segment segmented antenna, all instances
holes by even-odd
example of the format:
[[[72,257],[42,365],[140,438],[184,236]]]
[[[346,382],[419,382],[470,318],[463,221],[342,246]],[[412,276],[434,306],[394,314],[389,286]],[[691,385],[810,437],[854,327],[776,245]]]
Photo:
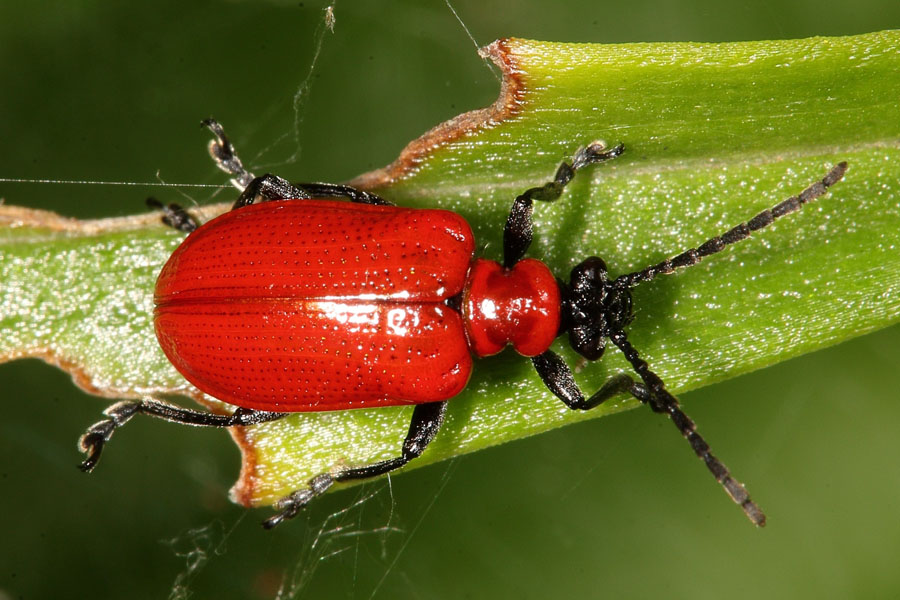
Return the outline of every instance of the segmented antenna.
[[[676,398],[666,390],[663,381],[649,367],[630,343],[624,331],[620,330],[609,333],[609,338],[622,352],[645,385],[634,384],[629,391],[642,402],[649,405],[653,411],[667,414],[700,458],[735,503],[741,506],[746,516],[757,526],[764,526],[766,521],[765,514],[751,499],[743,484],[732,477],[727,467],[711,453],[709,445],[696,430],[695,424],[682,410]],[[711,238],[696,248],[692,248],[674,257],[639,271],[620,276],[613,282],[614,286],[629,289],[642,282],[649,281],[661,274],[669,274],[680,268],[690,267],[698,263],[705,257],[718,253],[728,246],[747,238],[754,232],[767,227],[779,218],[799,210],[804,205],[826,193],[827,189],[843,178],[847,168],[847,162],[840,162],[831,169],[822,180],[812,184],[799,194],[761,212],[748,221],[737,226],[721,235]]]
[[[713,237],[696,248],[692,248],[674,257],[639,271],[620,276],[615,280],[615,284],[624,287],[631,288],[642,282],[649,281],[661,274],[669,274],[680,268],[690,267],[698,263],[704,258],[722,251],[725,247],[745,239],[753,233],[770,225],[777,219],[799,210],[802,206],[826,193],[827,189],[843,178],[847,168],[847,162],[840,162],[831,169],[823,179],[809,186],[798,195],[789,198],[771,208],[763,211],[745,223],[742,223],[721,235]]]
[[[766,515],[751,499],[749,494],[743,484],[732,477],[728,468],[716,457],[711,452],[709,445],[697,431],[695,423],[683,412],[677,399],[665,388],[661,378],[653,372],[627,339],[626,334],[622,330],[611,333],[610,339],[622,352],[646,386],[644,390],[636,383],[632,388],[632,393],[643,403],[648,404],[653,411],[667,414],[691,446],[698,457],[703,460],[709,470],[736,504],[741,507],[747,517],[756,525],[762,527],[766,522]]]

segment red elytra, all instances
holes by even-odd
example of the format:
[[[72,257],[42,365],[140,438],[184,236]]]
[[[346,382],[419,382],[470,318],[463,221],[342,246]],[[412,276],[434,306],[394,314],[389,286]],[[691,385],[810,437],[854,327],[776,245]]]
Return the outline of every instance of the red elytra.
[[[499,352],[511,343],[522,355],[535,356],[547,350],[560,329],[560,291],[548,267],[536,259],[524,259],[508,270],[492,260],[474,259],[474,240],[470,226],[460,215],[442,210],[356,204],[330,199],[257,203],[222,215],[192,232],[165,264],[156,285],[156,333],[166,356],[185,378],[205,393],[236,406],[265,411],[302,412],[433,402],[452,398],[466,386],[472,370],[472,355],[485,356]]]

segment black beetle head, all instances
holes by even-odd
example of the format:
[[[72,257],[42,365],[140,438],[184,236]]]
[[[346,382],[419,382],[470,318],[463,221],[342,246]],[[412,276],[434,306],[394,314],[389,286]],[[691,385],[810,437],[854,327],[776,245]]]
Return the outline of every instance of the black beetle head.
[[[573,268],[568,286],[562,286],[564,291],[562,329],[568,331],[571,346],[577,352],[589,360],[598,360],[605,350],[606,340],[611,332],[621,330],[633,320],[631,293],[629,289],[610,281],[604,261],[597,257],[589,257]]]

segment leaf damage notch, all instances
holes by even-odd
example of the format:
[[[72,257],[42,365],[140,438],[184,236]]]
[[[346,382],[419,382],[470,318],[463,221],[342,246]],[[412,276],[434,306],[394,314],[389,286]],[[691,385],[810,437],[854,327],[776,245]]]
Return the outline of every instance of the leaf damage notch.
[[[376,189],[388,186],[396,181],[413,175],[418,167],[437,149],[478,131],[491,128],[519,113],[522,107],[526,89],[522,71],[518,65],[516,55],[509,49],[514,38],[502,38],[478,50],[479,56],[492,60],[499,68],[502,76],[499,96],[491,106],[466,112],[436,126],[408,144],[394,161],[387,166],[359,175],[348,183],[353,186],[364,189]]]

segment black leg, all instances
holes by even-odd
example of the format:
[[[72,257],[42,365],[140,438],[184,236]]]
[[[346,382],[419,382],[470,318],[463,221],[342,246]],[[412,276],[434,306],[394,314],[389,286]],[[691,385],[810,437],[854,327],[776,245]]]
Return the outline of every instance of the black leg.
[[[233,205],[233,210],[259,201],[264,202],[269,201],[339,197],[348,199],[352,202],[375,205],[393,205],[378,195],[344,185],[323,183],[305,183],[293,184],[282,178],[271,174],[267,174],[252,180]]]
[[[361,190],[348,185],[324,183],[295,183],[294,185],[310,195],[312,198],[324,198],[337,197],[348,198],[351,202],[364,204],[393,206],[393,203],[373,193]]]
[[[208,119],[201,122],[202,126],[207,127],[216,137],[210,141],[208,149],[216,164],[221,170],[232,176],[231,184],[243,191],[254,181],[254,175],[245,169],[233,146],[219,123],[213,119]],[[187,233],[194,231],[200,224],[197,218],[175,203],[164,205],[154,198],[148,198],[146,202],[149,207],[163,211],[162,222],[177,230]]]
[[[533,233],[532,213],[533,201],[551,202],[557,200],[565,187],[572,179],[577,171],[584,166],[601,162],[617,157],[624,151],[624,144],[619,144],[612,148],[608,148],[601,142],[595,142],[575,153],[571,164],[564,162],[559,166],[553,180],[542,186],[529,189],[516,198],[510,211],[504,231],[504,266],[511,269],[524,255],[532,241]]]
[[[105,444],[116,430],[127,422],[136,414],[141,413],[173,422],[196,426],[225,427],[252,425],[276,420],[284,417],[287,413],[261,411],[239,408],[231,415],[222,415],[186,409],[154,400],[145,399],[119,402],[106,409],[104,413],[108,418],[98,422],[91,426],[79,441],[79,448],[89,456],[79,465],[82,471],[89,472],[95,467]]]
[[[168,205],[163,205],[158,199],[149,196],[146,200],[147,206],[153,209],[163,211],[162,222],[168,226],[185,233],[189,233],[195,230],[200,224],[196,218],[178,204],[172,203]]]
[[[661,379],[651,371],[628,341],[623,330],[611,333],[610,338],[623,352],[644,383],[638,383],[626,374],[617,375],[605,383],[600,390],[589,398],[585,397],[575,381],[570,369],[560,357],[549,350],[531,360],[545,385],[570,408],[577,410],[589,410],[618,394],[627,392],[656,412],[666,413],[689,443],[696,454],[705,464],[732,499],[739,504],[749,519],[758,526],[765,525],[766,518],[763,512],[751,499],[743,485],[732,477],[727,467],[711,453],[709,446],[696,430],[695,424],[681,409],[677,399],[666,390]]]
[[[380,205],[392,205],[388,201],[375,194],[346,185],[323,183],[305,183],[292,185],[282,179],[270,175],[266,175],[270,180],[260,187],[265,189],[257,190],[251,197],[263,192],[263,200],[300,199],[335,197],[346,197],[353,202]],[[232,183],[244,192],[257,178],[245,168],[221,125],[215,119],[207,119],[202,122],[216,137],[209,143],[209,152],[220,169],[233,177]],[[245,200],[241,206],[251,203]],[[303,191],[298,193],[298,188]]]
[[[644,401],[648,394],[645,386],[637,383],[627,374],[620,374],[611,378],[594,394],[590,398],[586,398],[574,379],[572,372],[560,356],[550,350],[532,358],[533,364],[543,382],[550,391],[564,402],[572,410],[589,410],[594,408],[610,398],[626,392]]]
[[[266,174],[252,180],[240,195],[234,204],[232,210],[258,202],[301,199],[312,199],[311,195],[282,178],[271,174]]]
[[[396,470],[420,455],[437,434],[442,424],[446,410],[447,401],[418,404],[414,409],[408,433],[403,443],[401,456],[360,467],[344,469],[335,473],[322,473],[311,479],[307,488],[296,491],[279,501],[276,505],[278,513],[262,523],[266,529],[271,529],[287,519],[292,518],[314,498],[327,490],[336,482],[340,482],[372,478]]]

